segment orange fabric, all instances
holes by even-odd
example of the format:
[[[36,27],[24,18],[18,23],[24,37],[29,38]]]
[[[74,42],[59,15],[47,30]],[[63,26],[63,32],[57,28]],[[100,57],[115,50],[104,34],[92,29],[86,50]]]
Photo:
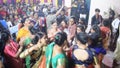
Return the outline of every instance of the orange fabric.
[[[47,57],[43,56],[41,62],[39,66],[39,68],[46,68],[46,58]]]

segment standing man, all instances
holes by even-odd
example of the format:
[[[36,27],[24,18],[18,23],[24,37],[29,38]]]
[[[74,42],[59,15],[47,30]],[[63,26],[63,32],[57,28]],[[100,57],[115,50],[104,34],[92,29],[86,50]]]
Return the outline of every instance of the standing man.
[[[49,14],[46,18],[47,30],[51,27],[52,23],[57,17],[63,8],[65,6],[62,6],[56,13],[55,10],[50,13],[52,14]]]
[[[119,35],[118,27],[120,23],[120,13],[117,18],[113,20],[112,25],[111,23],[112,27],[112,32],[111,41],[111,45],[112,51],[114,51],[116,47],[116,42]]]

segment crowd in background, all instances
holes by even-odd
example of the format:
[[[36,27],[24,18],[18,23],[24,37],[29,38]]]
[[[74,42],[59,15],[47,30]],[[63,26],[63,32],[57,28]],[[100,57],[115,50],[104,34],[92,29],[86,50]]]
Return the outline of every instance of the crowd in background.
[[[100,9],[98,8],[95,9],[95,14],[92,18],[91,25],[92,26],[89,32],[87,34],[85,31],[88,26],[89,10],[88,5],[87,5],[85,0],[82,0],[79,2],[75,0],[72,4],[71,8],[67,8],[63,5],[59,5],[58,7],[55,7],[51,4],[47,4],[40,5],[39,3],[33,4],[18,3],[16,4],[6,4],[0,5],[0,68],[113,68],[111,67],[119,68],[120,66],[120,52],[119,54],[120,46],[119,48],[120,42],[119,38],[120,30],[120,15],[117,16],[119,17],[115,17],[115,13],[114,10],[110,9],[109,14],[109,18],[107,19],[102,18],[100,14]],[[67,10],[71,9],[71,12],[69,16]]]

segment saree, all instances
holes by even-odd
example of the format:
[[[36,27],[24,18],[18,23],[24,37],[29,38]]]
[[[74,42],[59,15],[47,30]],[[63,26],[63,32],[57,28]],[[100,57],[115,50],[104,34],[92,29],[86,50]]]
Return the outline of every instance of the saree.
[[[19,48],[19,45],[15,42],[12,40],[10,40],[10,43],[5,46],[4,53],[4,58],[5,62],[4,60],[5,66],[5,68],[24,68],[23,60],[20,58],[18,57],[17,59],[15,56]]]
[[[103,41],[102,39],[103,46],[107,51],[109,44],[110,46],[110,40],[111,32],[109,28],[107,27],[102,26],[101,28],[100,26],[100,28],[102,35],[102,37]]]
[[[29,30],[26,30],[24,27],[22,28],[18,31],[17,38],[16,37],[17,42],[23,37],[29,36],[31,34]]]
[[[38,60],[36,62],[31,68],[46,68],[46,59],[45,54],[46,46],[45,46],[41,48],[40,48],[39,52],[41,52],[41,53]],[[36,52],[36,54],[37,54],[37,53]]]
[[[64,65],[67,67],[67,65],[65,65],[67,62],[67,61],[66,57],[64,53],[57,54],[56,56],[52,57],[53,49],[53,48],[55,44],[53,41],[51,44],[49,44],[46,50],[45,57],[46,55],[46,68],[52,68],[50,67],[55,68],[57,68],[58,65]]]

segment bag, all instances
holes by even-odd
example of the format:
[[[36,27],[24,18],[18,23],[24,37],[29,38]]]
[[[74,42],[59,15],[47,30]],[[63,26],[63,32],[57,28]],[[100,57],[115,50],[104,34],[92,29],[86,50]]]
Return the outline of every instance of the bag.
[[[113,56],[114,58],[113,52],[111,52],[109,51],[104,57],[102,61],[103,64],[107,66],[112,68],[113,66]]]
[[[39,64],[39,68],[46,68],[46,57],[44,55],[41,60],[41,63]]]

